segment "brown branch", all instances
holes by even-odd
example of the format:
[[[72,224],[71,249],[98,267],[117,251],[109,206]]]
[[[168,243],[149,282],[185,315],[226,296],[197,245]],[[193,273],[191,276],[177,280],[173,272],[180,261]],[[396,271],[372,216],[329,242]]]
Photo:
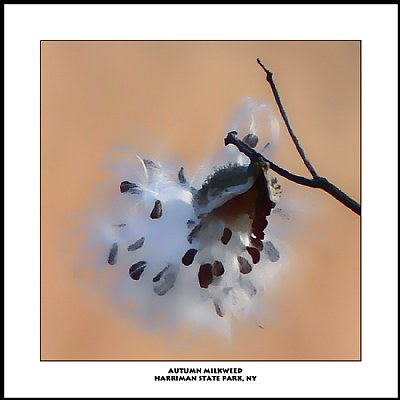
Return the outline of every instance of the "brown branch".
[[[269,160],[242,141],[237,137],[237,133],[232,131],[228,133],[225,139],[225,145],[232,144],[236,146],[242,153],[249,157],[251,161],[255,160],[260,157],[269,163],[271,169],[280,175],[291,181],[304,186],[321,189],[326,192],[357,214],[361,216],[361,205],[354,200],[325,178],[318,175],[316,171],[306,156],[304,151],[301,146],[296,135],[290,125],[288,118],[284,109],[277,89],[272,77],[272,72],[265,68],[259,59],[256,59],[258,63],[267,74],[266,78],[272,89],[274,97],[286,126],[299,154],[307,168],[312,175],[312,179],[293,174]]]
[[[259,64],[266,74],[266,79],[271,87],[275,100],[279,108],[280,113],[284,121],[290,135],[295,145],[297,150],[301,157],[305,165],[313,177],[318,177],[317,173],[314,168],[310,162],[307,158],[304,151],[299,142],[297,137],[294,132],[291,126],[285,111],[282,103],[280,99],[279,93],[273,80],[273,73],[266,68],[261,62],[259,58],[257,58],[257,63]]]
[[[320,189],[328,193],[354,212],[359,215],[361,215],[361,205],[355,201],[325,178],[317,175],[311,179],[296,175],[288,171],[274,163],[253,149],[237,137],[237,132],[232,131],[228,133],[225,139],[225,145],[232,144],[235,146],[252,161],[254,161],[261,157],[268,162],[271,169],[278,174],[291,181],[304,186]]]

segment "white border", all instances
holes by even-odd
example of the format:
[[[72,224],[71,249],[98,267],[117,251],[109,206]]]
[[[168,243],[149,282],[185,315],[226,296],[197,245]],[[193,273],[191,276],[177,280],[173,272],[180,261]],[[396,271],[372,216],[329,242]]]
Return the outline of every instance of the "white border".
[[[397,131],[397,5],[206,5],[5,5],[5,250],[5,397],[181,397],[185,396],[224,397],[393,397],[397,395],[397,225]],[[154,384],[153,375],[165,373],[169,366],[186,367],[197,363],[63,362],[39,362],[39,222],[40,179],[39,106],[39,41],[45,39],[161,39],[288,39],[331,39],[362,40],[363,86],[362,188],[363,226],[363,362],[279,362],[229,363],[229,366],[240,366],[250,375],[259,375],[256,384],[180,384],[164,383]],[[22,268],[17,263],[22,225],[24,229],[24,251],[30,263]],[[25,184],[21,193],[21,181]]]

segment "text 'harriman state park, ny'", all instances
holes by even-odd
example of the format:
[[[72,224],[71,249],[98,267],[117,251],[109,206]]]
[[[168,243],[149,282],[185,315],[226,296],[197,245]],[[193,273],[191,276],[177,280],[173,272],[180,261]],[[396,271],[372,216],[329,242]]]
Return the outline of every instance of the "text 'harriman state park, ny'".
[[[256,381],[256,376],[242,374],[243,370],[242,368],[170,368],[167,375],[158,375],[154,376],[154,381],[189,381],[210,382],[214,381],[237,382]]]

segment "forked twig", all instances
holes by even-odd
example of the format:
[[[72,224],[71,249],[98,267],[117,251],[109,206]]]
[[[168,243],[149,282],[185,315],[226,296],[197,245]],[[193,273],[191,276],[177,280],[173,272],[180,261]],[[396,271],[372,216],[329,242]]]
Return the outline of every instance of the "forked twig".
[[[289,122],[289,121],[280,99],[279,93],[273,80],[273,74],[257,58],[257,62],[266,74],[266,79],[272,90],[274,97],[286,126],[299,154],[308,170],[311,174],[313,178],[308,178],[296,175],[277,165],[263,156],[238,138],[236,132],[229,132],[225,140],[225,145],[233,144],[252,161],[260,157],[264,158],[269,164],[271,169],[275,172],[289,180],[301,185],[321,189],[329,194],[357,214],[361,216],[361,205],[354,200],[325,178],[320,176],[307,158],[303,149]]]

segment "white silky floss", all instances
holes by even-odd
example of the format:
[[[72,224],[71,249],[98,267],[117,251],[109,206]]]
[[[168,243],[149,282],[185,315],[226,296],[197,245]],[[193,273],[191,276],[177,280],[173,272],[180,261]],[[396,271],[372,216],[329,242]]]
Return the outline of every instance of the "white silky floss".
[[[281,254],[274,244],[273,230],[267,224],[279,198],[279,184],[268,174],[268,166],[264,162],[252,163],[232,145],[227,145],[213,159],[201,167],[198,175],[189,180],[184,174],[184,169],[178,171],[152,160],[145,160],[134,154],[128,155],[128,162],[116,163],[115,171],[120,181],[116,183],[115,197],[93,216],[87,227],[88,245],[94,253],[97,274],[106,272],[109,282],[105,285],[119,304],[133,304],[129,312],[138,317],[151,327],[177,328],[189,324],[195,329],[203,328],[230,333],[232,317],[249,317],[253,320],[260,310],[271,270],[279,267]],[[265,103],[248,99],[232,125],[242,139],[261,153],[272,148],[279,134],[279,124]],[[257,147],[260,130],[267,130],[260,139],[269,141]],[[267,196],[273,203],[256,201]]]

